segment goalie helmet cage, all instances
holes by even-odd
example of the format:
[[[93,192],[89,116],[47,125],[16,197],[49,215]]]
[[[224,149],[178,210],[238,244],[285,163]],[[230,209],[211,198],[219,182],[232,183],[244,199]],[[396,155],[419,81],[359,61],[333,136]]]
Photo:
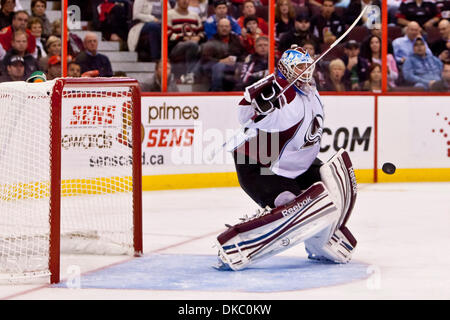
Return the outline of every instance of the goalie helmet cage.
[[[26,278],[50,276],[50,283],[58,283],[60,279],[60,253],[128,254],[141,255],[143,250],[142,237],[141,103],[139,86],[136,80],[125,78],[62,78],[42,83],[9,82],[0,84],[0,278],[5,279]]]

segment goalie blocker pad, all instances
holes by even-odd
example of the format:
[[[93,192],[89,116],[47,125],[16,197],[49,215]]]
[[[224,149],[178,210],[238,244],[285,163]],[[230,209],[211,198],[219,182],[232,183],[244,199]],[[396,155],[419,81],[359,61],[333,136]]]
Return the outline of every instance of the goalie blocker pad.
[[[216,245],[219,249],[219,258],[223,264],[218,268],[223,269],[241,270],[251,264],[279,253],[309,238],[335,224],[339,217],[339,212],[331,199],[327,190],[322,182],[317,182],[303,193],[287,204],[268,211],[263,215],[238,224],[231,227],[217,237]]]

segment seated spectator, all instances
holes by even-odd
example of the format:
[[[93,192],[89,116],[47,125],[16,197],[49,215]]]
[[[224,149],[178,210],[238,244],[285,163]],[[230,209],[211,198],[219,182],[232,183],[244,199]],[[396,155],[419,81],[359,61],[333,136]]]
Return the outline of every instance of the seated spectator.
[[[25,77],[27,77],[35,71],[39,70],[38,62],[31,54],[27,52],[27,48],[28,42],[27,37],[28,37],[27,33],[21,30],[19,30],[14,32],[11,44],[11,49],[7,51],[3,61],[2,71],[6,71],[7,66],[9,65],[9,61],[12,57],[17,56],[21,57],[24,61],[25,68],[24,73]]]
[[[442,63],[438,58],[431,54],[427,53],[424,38],[418,37],[415,41],[413,47],[414,53],[406,58],[402,68],[404,79],[410,83],[415,87],[419,87],[425,89],[429,89],[434,82],[441,80]]]
[[[369,5],[375,5],[379,7],[380,9],[380,16],[381,14],[381,8],[382,8],[380,0],[351,0],[350,4],[349,5],[345,11],[345,22],[349,25],[351,25],[356,19],[360,14],[363,8]],[[367,21],[368,16],[365,14],[357,24],[359,26],[365,24]]]
[[[224,18],[219,20],[217,27],[217,32],[212,39],[207,41],[203,46],[202,53],[202,59],[200,60],[198,73],[207,77],[207,82],[210,83],[210,91],[232,91],[237,83],[237,80],[235,76],[236,62],[244,60],[245,51],[241,44],[240,37],[232,32],[230,19]]]
[[[200,45],[205,40],[205,36],[202,23],[200,17],[195,13],[193,13],[188,10],[189,0],[178,0],[175,9],[168,10],[168,18],[169,58],[174,67],[174,72],[177,77],[183,75],[183,82],[192,84],[195,81],[194,76],[194,69],[200,57]]]
[[[246,30],[241,37],[243,46],[247,53],[251,54],[255,53],[255,43],[257,38],[264,35],[260,28],[259,29],[258,20],[256,16],[247,16],[244,21],[244,29]]]
[[[245,0],[227,0],[228,5],[230,6],[229,11],[231,16],[232,15],[234,17],[238,17],[240,12],[240,6],[241,8]]]
[[[208,0],[190,0],[188,10],[191,12],[196,13],[201,19],[203,23],[207,18],[208,12]]]
[[[431,51],[432,51],[434,55],[439,57],[441,61],[444,61],[450,59],[450,23],[447,19],[443,19],[439,22],[438,27],[440,35],[440,39],[437,40],[431,44]]]
[[[84,44],[85,50],[78,55],[75,60],[81,67],[82,74],[86,74],[88,76],[111,77],[113,73],[110,61],[108,57],[104,55],[97,52],[98,46],[98,39],[96,34],[92,32],[88,32],[85,36],[84,40]]]
[[[397,38],[392,42],[394,54],[395,59],[398,65],[401,65],[409,55],[413,54],[413,45],[416,38],[421,36],[421,28],[417,22],[413,21],[407,24],[405,31],[405,36]],[[432,54],[426,43],[427,53]]]
[[[439,12],[434,2],[427,0],[407,0],[402,2],[396,16],[397,18],[397,24],[401,26],[406,26],[412,21],[416,22],[423,28],[428,28],[432,26],[439,21]]]
[[[276,27],[275,35],[276,39],[280,37],[282,33],[288,32],[294,29],[295,25],[296,12],[291,0],[277,0],[275,11],[275,29]]]
[[[155,67],[155,72],[152,79],[151,79],[150,83],[144,83],[141,87],[144,92],[162,92],[162,85],[161,87],[162,79],[163,67],[162,60],[158,60]],[[176,84],[174,75],[171,71],[171,65],[169,61],[166,66],[167,78],[167,92],[178,92],[179,90]]]
[[[245,37],[246,29],[244,21],[246,17],[252,16],[256,16],[256,8],[254,3],[253,0],[245,0],[243,4],[242,12],[242,16],[240,16],[237,20],[237,21],[241,28],[241,35]],[[262,33],[267,35],[268,33],[268,25],[266,21],[262,18],[261,17],[257,17],[258,23],[259,28],[261,29]]]
[[[219,20],[223,18],[227,18],[230,22],[231,27],[231,31],[238,35],[241,35],[241,28],[237,22],[232,16],[228,15],[228,9],[226,0],[214,0],[214,12],[216,13],[209,17],[204,23],[204,29],[208,40],[213,38],[213,37],[217,32],[217,25]]]
[[[446,92],[450,92],[450,60],[448,60],[443,62],[443,67],[441,75],[441,80],[439,80],[431,84],[431,91]]]
[[[332,60],[329,64],[329,73],[326,82],[324,86],[319,89],[322,91],[333,91],[342,92],[350,90],[350,86],[348,82],[344,77],[346,69],[344,62],[340,58]]]
[[[35,37],[36,41],[36,49],[33,55],[38,61],[43,57],[46,57],[47,55],[45,48],[46,38],[42,37],[43,24],[40,18],[34,17],[29,20],[28,24],[28,28],[33,36]]]
[[[436,0],[435,2],[438,9],[440,13],[441,17],[441,18],[445,19],[450,20],[450,0]]]
[[[368,76],[367,72],[369,67],[368,61],[364,58],[359,55],[360,51],[360,47],[358,43],[354,40],[349,40],[345,45],[343,61],[346,66],[345,77],[349,82],[351,86],[351,90],[359,90],[362,88],[362,84],[366,81]]]
[[[369,65],[371,65],[375,63],[380,65],[382,64],[381,53],[381,38],[375,35],[372,35],[366,40],[362,43],[360,55],[368,61]],[[386,58],[388,74],[388,87],[392,88],[396,86],[396,82],[398,78],[398,70],[396,62],[394,56],[390,53],[388,53]]]
[[[67,72],[67,77],[81,77],[81,66],[74,61],[72,61],[68,63]]]
[[[335,11],[334,0],[324,0],[321,9],[321,13],[311,18],[311,29],[314,35],[318,38],[320,42],[329,45],[333,43],[345,30],[345,23],[339,15]]]
[[[72,56],[72,57],[76,57],[80,52],[84,51],[84,48],[83,41],[77,34],[72,32],[68,32],[67,38],[68,44],[68,54]],[[52,30],[51,35],[60,39],[62,38],[62,28],[61,19],[56,19],[52,24]]]
[[[393,26],[397,25],[397,19],[396,15],[400,6],[402,2],[402,0],[387,0],[388,14],[388,24]]]
[[[47,72],[48,66],[48,60],[50,56],[56,55],[60,55],[61,53],[61,39],[55,36],[50,36],[47,41],[45,47],[46,45],[46,49],[47,55],[40,58],[39,61],[39,66],[41,71]]]
[[[49,58],[48,62],[47,80],[51,80],[61,77],[61,56],[59,55],[54,55]]]
[[[133,7],[133,21],[135,23],[129,32],[127,42],[129,51],[137,51],[138,53],[139,60],[144,61],[156,61],[160,59],[161,55],[161,22],[162,10],[160,1],[150,0],[135,0]]]
[[[52,27],[51,23],[48,18],[46,14],[47,1],[45,0],[32,0],[31,3],[31,17],[36,17],[42,20],[43,26],[42,34],[43,38],[47,38],[51,35]]]
[[[382,84],[381,82],[382,78],[381,65],[377,63],[372,63],[369,68],[368,74],[369,74],[368,80],[365,81],[363,85],[363,90],[366,91],[377,92],[381,92],[382,90]]]
[[[381,63],[381,38],[377,36],[373,35],[372,35],[362,42],[360,50],[360,55],[366,59],[368,60],[369,64],[374,63],[382,64]]]
[[[62,28],[61,19],[55,19],[52,24],[52,28],[51,35],[56,36],[56,37],[61,38],[62,32]]]
[[[236,88],[236,90],[244,90],[248,86],[256,82],[269,74],[268,65],[269,39],[265,36],[261,36],[256,39],[255,46],[255,53],[248,55],[245,60],[240,69],[240,79],[239,83]]]
[[[324,86],[326,82],[326,74],[325,70],[329,69],[328,68],[328,62],[327,62],[323,60],[319,60],[316,64],[314,70],[313,76],[316,84],[316,87],[319,88]],[[302,47],[307,51],[313,60],[314,60],[318,58],[319,54],[316,54],[316,50],[317,44],[312,40],[305,40],[299,45]]]
[[[15,0],[1,0],[0,5],[1,3],[0,18],[0,30],[11,25],[12,24],[12,20],[14,13],[14,8],[16,4]]]
[[[13,56],[7,61],[6,68],[6,73],[3,74],[0,78],[0,82],[15,81],[25,81],[26,78],[25,73],[25,63],[23,58],[19,56]]]
[[[124,0],[105,0],[97,6],[98,14],[99,29],[102,33],[103,37],[108,40],[121,42],[122,41],[126,42],[129,28],[128,21],[128,17],[131,10],[131,6],[129,2]]]
[[[279,42],[278,48],[280,52],[283,52],[291,47],[292,43],[293,44],[301,45],[301,43],[307,40],[311,40],[318,44],[320,40],[310,32],[311,30],[310,18],[307,15],[301,14],[296,17],[294,30],[285,33],[281,35]]]
[[[0,37],[0,43],[3,47],[5,51],[11,50],[11,45],[14,32],[19,30],[24,31],[28,34],[28,38],[27,53],[33,53],[36,48],[36,41],[34,37],[31,33],[27,28],[28,20],[30,15],[25,11],[16,11],[13,17],[11,26],[5,28],[1,30]]]

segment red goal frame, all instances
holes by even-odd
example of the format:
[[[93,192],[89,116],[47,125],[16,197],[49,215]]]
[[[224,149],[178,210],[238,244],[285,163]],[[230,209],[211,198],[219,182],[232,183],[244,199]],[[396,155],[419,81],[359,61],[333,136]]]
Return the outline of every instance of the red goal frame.
[[[141,256],[143,252],[142,225],[142,174],[141,151],[141,97],[139,84],[136,80],[128,78],[63,78],[55,80],[52,92],[51,99],[50,144],[50,211],[49,215],[50,219],[50,238],[49,259],[50,283],[56,283],[60,282],[60,262],[61,188],[61,110],[64,88],[69,87],[93,87],[97,85],[100,87],[125,87],[131,89],[132,113],[132,152],[133,162],[132,173],[133,193],[132,197],[133,201],[133,236],[134,256]]]

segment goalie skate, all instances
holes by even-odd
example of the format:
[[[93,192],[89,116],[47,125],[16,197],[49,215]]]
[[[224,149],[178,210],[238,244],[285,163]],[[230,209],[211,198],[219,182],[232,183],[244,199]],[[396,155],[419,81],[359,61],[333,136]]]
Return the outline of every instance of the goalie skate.
[[[318,236],[312,238],[305,242],[305,248],[308,254],[308,258],[313,260],[326,261],[337,263],[348,263],[351,259],[353,251],[356,245],[356,240],[346,227],[342,227],[341,229],[337,229],[328,239],[327,243],[323,243],[323,237]]]
[[[228,229],[217,237],[216,244],[219,250],[219,262],[218,269],[240,270],[247,267],[251,264],[277,254],[311,237],[330,226],[335,224],[339,217],[339,213],[328,194],[327,190],[322,182],[318,182],[288,204],[272,209],[268,208],[259,212],[254,216],[247,218],[242,222],[228,228]]]

